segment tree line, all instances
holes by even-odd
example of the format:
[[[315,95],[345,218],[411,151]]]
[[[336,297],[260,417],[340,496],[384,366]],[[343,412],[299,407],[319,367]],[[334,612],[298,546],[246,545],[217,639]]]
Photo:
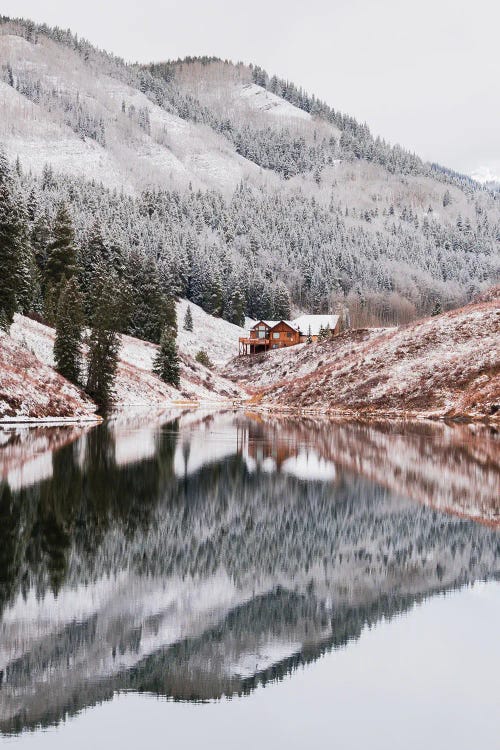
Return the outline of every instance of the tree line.
[[[118,365],[120,344],[119,332],[137,333],[148,340],[161,344],[154,365],[154,371],[167,382],[179,386],[179,365],[175,341],[176,319],[174,299],[162,291],[155,263],[136,254],[125,260],[120,248],[109,244],[104,240],[98,218],[94,222],[84,246],[77,243],[71,214],[65,202],[57,203],[53,219],[38,214],[33,192],[25,198],[19,184],[15,179],[5,154],[0,150],[0,312],[0,327],[8,331],[16,312],[28,314],[55,328],[54,358],[57,370],[70,381],[84,388],[104,413],[113,405],[114,383]]]

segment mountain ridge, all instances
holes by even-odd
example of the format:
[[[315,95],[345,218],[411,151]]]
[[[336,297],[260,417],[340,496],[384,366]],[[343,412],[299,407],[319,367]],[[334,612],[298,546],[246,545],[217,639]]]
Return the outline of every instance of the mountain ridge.
[[[260,67],[194,58],[176,63],[128,64],[66,31],[0,18],[0,137],[12,162],[18,159],[20,190],[26,200],[34,195],[36,217],[53,217],[56,204],[63,200],[70,206],[82,255],[97,212],[106,241],[119,244],[126,258],[135,250],[156,264],[165,289],[233,322],[242,323],[240,308],[251,317],[281,317],[274,300],[286,285],[292,308],[324,313],[341,302],[366,311],[353,322],[400,323],[428,313],[437,299],[445,307],[459,306],[497,280],[500,266],[500,196],[448,169],[427,164],[411,153],[372,136],[367,126],[337,111],[288,82],[267,75]]]

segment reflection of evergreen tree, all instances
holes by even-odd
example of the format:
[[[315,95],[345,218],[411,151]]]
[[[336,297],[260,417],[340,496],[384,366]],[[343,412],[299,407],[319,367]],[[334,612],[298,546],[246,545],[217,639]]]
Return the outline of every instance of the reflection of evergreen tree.
[[[0,614],[11,595],[21,562],[19,553],[20,541],[19,537],[21,524],[21,516],[19,504],[15,502],[13,495],[8,484],[0,481]]]
[[[71,443],[53,454],[53,478],[41,485],[37,520],[33,529],[29,550],[29,555],[40,563],[44,559],[50,584],[54,594],[58,592],[65,579],[76,519],[81,505],[81,471],[75,459],[75,446]]]

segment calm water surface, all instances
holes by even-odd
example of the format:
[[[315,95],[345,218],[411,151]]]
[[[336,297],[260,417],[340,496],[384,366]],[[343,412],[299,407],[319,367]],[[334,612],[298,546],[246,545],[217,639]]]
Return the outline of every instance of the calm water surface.
[[[211,414],[198,411],[169,413],[146,419],[138,415],[92,428],[60,427],[0,429],[0,745],[15,748],[250,748],[285,747],[499,749],[500,728],[500,488],[499,437],[492,428],[464,425],[361,425],[272,418],[238,412]]]

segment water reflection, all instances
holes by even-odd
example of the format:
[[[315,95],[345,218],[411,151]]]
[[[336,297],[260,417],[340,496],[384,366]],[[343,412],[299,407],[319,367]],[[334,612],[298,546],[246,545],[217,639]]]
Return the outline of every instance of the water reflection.
[[[427,596],[500,574],[498,437],[487,430],[469,426],[401,426],[321,423],[260,418],[254,415],[189,413],[160,415],[156,420],[106,424],[92,429],[15,429],[2,433],[0,507],[0,731],[11,732],[55,723],[84,707],[110,698],[119,690],[134,690],[194,701],[248,693],[258,684],[282,678],[296,667],[358,637],[364,627],[405,611]]]

